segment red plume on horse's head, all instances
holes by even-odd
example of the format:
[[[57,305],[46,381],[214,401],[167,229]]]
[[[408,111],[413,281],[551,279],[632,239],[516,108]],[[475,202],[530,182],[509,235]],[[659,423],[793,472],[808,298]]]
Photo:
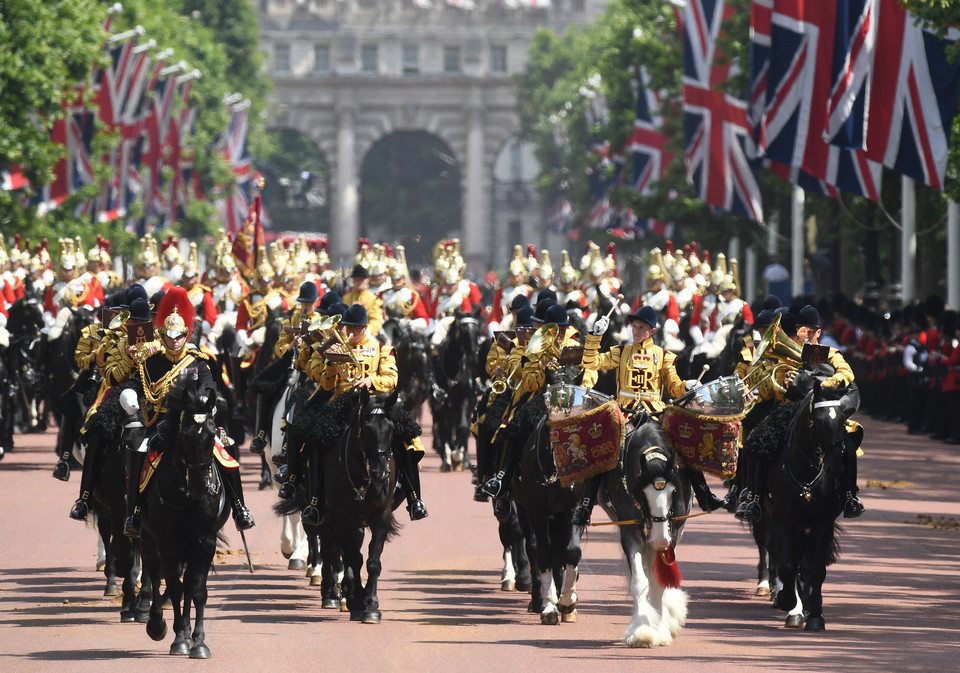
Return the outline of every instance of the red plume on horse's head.
[[[680,588],[682,577],[677,563],[674,549],[672,543],[665,549],[657,552],[656,560],[654,566],[654,573],[661,586],[665,588]]]
[[[158,330],[162,329],[163,324],[167,317],[175,311],[179,314],[189,329],[193,327],[195,316],[195,309],[184,288],[175,285],[168,290],[158,305],[155,321],[155,325]]]

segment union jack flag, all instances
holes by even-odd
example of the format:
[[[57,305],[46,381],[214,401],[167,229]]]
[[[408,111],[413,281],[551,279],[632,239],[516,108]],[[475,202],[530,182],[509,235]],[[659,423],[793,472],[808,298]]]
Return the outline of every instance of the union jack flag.
[[[960,35],[954,28],[945,40],[938,39],[926,26],[916,24],[916,16],[902,9],[895,0],[880,0],[876,45],[883,45],[875,50],[866,155],[871,159],[923,183],[942,191],[946,168],[950,135],[960,87],[960,64],[948,62],[946,53]]]
[[[872,59],[876,38],[877,0],[837,0],[837,17],[832,68],[832,85],[828,102],[826,126],[824,130],[824,139],[831,144],[848,149],[863,149],[865,145],[865,130],[867,125],[871,80]]]
[[[228,126],[221,140],[224,156],[229,163],[237,180],[231,194],[218,202],[218,211],[225,230],[231,237],[241,230],[248,212],[250,201],[246,192],[252,176],[252,166],[246,143],[249,101],[227,103],[230,117]]]
[[[636,111],[633,131],[629,141],[629,148],[632,154],[633,166],[632,189],[643,195],[650,194],[650,185],[662,177],[665,166],[672,161],[673,155],[665,149],[668,139],[660,130],[663,119],[657,114],[659,110],[659,97],[649,87],[649,77],[645,68],[641,67],[639,71]]]
[[[753,60],[751,64],[751,115],[759,145],[775,173],[812,191],[836,195],[836,188],[878,201],[880,192],[881,166],[863,153],[830,145],[822,136],[827,123],[827,107],[831,89],[831,79],[818,74],[830,72],[834,56],[834,33],[836,26],[836,7],[828,3],[798,3],[794,0],[773,0],[772,7],[769,2],[757,3],[752,14]]]
[[[714,207],[740,214],[758,221],[762,221],[762,207],[755,162],[751,160],[754,154],[748,120],[746,102],[717,90],[717,86],[729,78],[732,66],[715,64],[716,41],[724,18],[733,12],[723,0],[690,0],[684,10],[684,134],[686,142],[685,160],[688,178],[694,186],[701,200]]]

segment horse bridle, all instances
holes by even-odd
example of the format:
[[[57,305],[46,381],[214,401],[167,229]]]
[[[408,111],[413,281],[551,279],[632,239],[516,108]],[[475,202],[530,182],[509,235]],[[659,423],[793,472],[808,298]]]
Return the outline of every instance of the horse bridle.
[[[635,507],[643,517],[641,529],[643,539],[648,540],[650,523],[668,523],[671,537],[674,535],[673,523],[675,519],[672,507],[666,516],[654,516],[650,511],[649,505],[645,499],[638,501],[629,488],[626,481],[626,473],[623,467],[623,456],[626,451],[621,451],[621,480],[624,490],[630,497]],[[662,447],[656,445],[645,448],[641,456],[644,464],[655,457],[669,464],[669,459]],[[656,490],[660,491],[666,488],[668,481],[664,479],[652,482]],[[642,470],[642,466],[640,472],[636,475],[639,479]],[[625,440],[624,446],[628,445]]]
[[[360,452],[363,458],[363,470],[364,474],[361,478],[363,482],[359,487],[351,475],[349,458],[351,439],[355,439],[359,441],[362,431],[363,405],[358,407],[356,418],[356,433],[352,436],[348,430],[340,444],[340,461],[346,475],[348,484],[353,491],[356,502],[365,500],[367,489],[373,480],[370,474],[370,461],[366,452],[361,448]],[[381,407],[377,406],[370,410],[368,416],[385,415],[386,411]],[[389,444],[385,447],[378,447],[377,456],[387,455],[391,451]]]
[[[462,354],[460,359],[465,365],[459,368],[455,376],[449,379],[451,387],[455,387],[461,380],[468,367],[466,366],[467,354],[472,351],[468,348],[461,347]],[[466,316],[456,320],[458,336],[462,333],[462,329],[463,325],[471,325],[475,326],[479,329],[479,321],[471,316]]]
[[[794,474],[786,457],[783,462],[784,470],[791,480],[800,490],[799,496],[808,502],[812,499],[812,487],[820,480],[823,475],[825,470],[824,453],[818,442],[815,454],[816,464],[804,451],[804,455],[812,466],[818,467],[817,471],[813,478],[806,482],[800,481]],[[813,403],[812,408],[814,409],[828,407],[841,406],[840,400],[835,401],[823,401]],[[811,425],[814,423],[812,416],[810,420]]]

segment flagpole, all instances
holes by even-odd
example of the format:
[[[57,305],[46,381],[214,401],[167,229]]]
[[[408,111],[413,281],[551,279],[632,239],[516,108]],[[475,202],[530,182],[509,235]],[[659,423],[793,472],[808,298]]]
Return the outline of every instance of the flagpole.
[[[948,205],[947,255],[947,304],[949,308],[960,311],[960,204],[952,201]]]
[[[901,179],[902,201],[902,230],[901,253],[901,273],[902,301],[905,306],[916,298],[915,265],[917,239],[916,234],[916,204],[915,185],[914,180],[903,175]]]
[[[794,186],[791,199],[791,236],[792,256],[791,271],[792,285],[791,290],[793,298],[804,295],[804,250],[805,246],[804,235],[804,209],[805,193],[802,188]]]

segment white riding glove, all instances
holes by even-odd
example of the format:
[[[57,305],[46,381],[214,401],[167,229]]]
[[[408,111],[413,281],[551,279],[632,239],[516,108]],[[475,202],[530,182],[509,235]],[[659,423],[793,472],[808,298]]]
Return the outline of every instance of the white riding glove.
[[[609,319],[605,316],[600,316],[596,321],[593,328],[593,335],[598,336],[603,335],[606,331],[609,325]]]
[[[687,391],[691,390],[697,386],[698,384],[697,380],[693,379],[690,379],[685,381],[685,387]]]

